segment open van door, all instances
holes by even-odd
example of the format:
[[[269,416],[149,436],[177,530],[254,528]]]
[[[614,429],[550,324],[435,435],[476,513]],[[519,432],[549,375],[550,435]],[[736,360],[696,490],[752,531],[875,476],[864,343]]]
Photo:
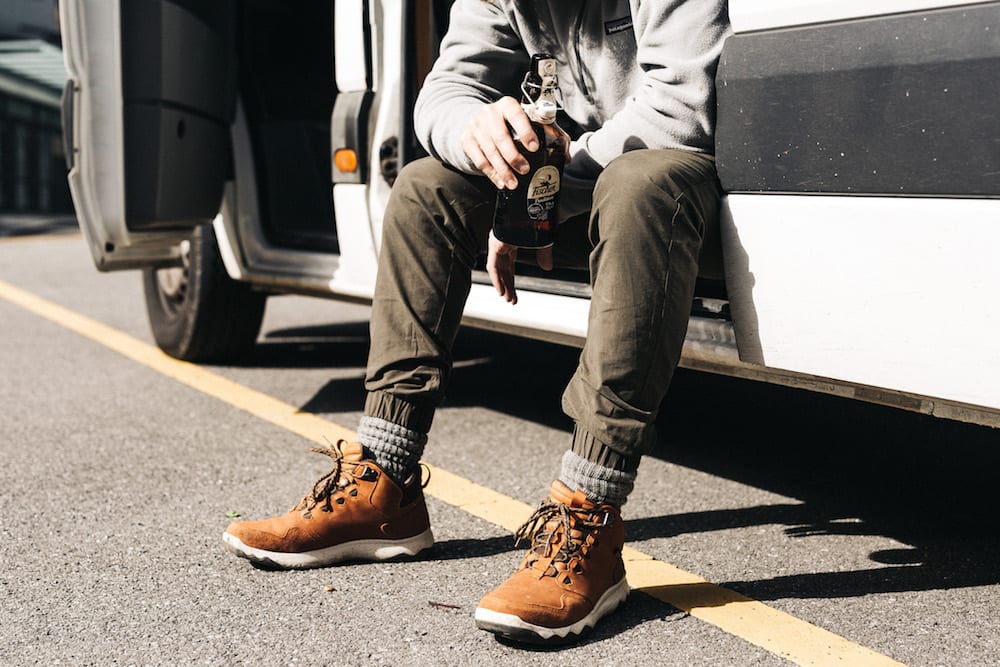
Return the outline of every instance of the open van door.
[[[237,88],[235,41],[235,4],[230,0],[61,0],[60,21],[69,80],[63,95],[64,128],[71,193],[80,223],[98,269],[103,271],[175,264],[180,261],[181,245],[197,224],[210,222],[220,209],[224,186],[231,172],[230,126],[234,117]]]

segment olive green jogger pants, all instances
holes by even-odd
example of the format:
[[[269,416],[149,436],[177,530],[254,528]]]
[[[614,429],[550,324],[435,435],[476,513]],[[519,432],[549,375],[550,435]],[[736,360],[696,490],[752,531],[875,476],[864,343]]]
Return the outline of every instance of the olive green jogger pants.
[[[606,464],[610,459],[634,467],[655,438],[653,425],[682,351],[698,270],[698,260],[706,225],[716,223],[721,193],[713,157],[688,151],[643,149],[626,153],[606,166],[593,188],[590,213],[574,217],[560,225],[553,257],[557,266],[589,267],[592,289],[587,339],[577,368],[563,395],[563,410],[577,423],[572,450],[589,459]],[[466,175],[430,157],[406,165],[395,182],[385,214],[371,322],[371,345],[366,378],[366,414],[427,433],[435,410],[443,398],[452,365],[451,351],[471,284],[471,273],[477,259],[486,249],[496,195],[495,186],[484,177]]]

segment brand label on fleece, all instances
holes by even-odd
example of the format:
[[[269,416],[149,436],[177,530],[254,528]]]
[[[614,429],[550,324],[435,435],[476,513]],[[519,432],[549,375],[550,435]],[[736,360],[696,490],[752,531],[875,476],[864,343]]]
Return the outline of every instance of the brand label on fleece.
[[[631,15],[625,17],[605,22],[605,30],[607,35],[615,34],[632,28],[633,23]]]

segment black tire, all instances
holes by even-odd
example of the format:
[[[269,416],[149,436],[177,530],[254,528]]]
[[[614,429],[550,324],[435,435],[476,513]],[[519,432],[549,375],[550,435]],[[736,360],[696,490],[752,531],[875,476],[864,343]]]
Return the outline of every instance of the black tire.
[[[175,268],[143,270],[143,283],[148,316],[155,341],[166,354],[185,361],[200,362],[230,363],[244,359],[251,353],[260,330],[267,294],[253,290],[250,285],[230,279],[223,264],[212,225],[204,224],[196,228],[184,253],[183,266]]]

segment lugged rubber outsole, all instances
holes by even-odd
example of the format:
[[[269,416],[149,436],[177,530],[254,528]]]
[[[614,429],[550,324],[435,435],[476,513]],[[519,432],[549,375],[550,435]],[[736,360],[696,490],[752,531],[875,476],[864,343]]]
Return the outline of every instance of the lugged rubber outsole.
[[[413,537],[397,540],[380,539],[358,540],[308,552],[294,553],[275,552],[254,548],[247,545],[234,535],[224,531],[223,539],[228,550],[236,556],[249,560],[256,565],[270,569],[307,569],[326,566],[349,561],[382,561],[405,556],[414,556],[434,545],[433,531],[429,528],[423,532]]]
[[[476,609],[475,618],[477,627],[514,642],[538,645],[557,645],[576,641],[587,631],[593,628],[600,619],[616,610],[627,597],[630,589],[624,577],[605,592],[588,615],[573,624],[557,628],[551,628],[530,623],[517,616],[480,607]]]

